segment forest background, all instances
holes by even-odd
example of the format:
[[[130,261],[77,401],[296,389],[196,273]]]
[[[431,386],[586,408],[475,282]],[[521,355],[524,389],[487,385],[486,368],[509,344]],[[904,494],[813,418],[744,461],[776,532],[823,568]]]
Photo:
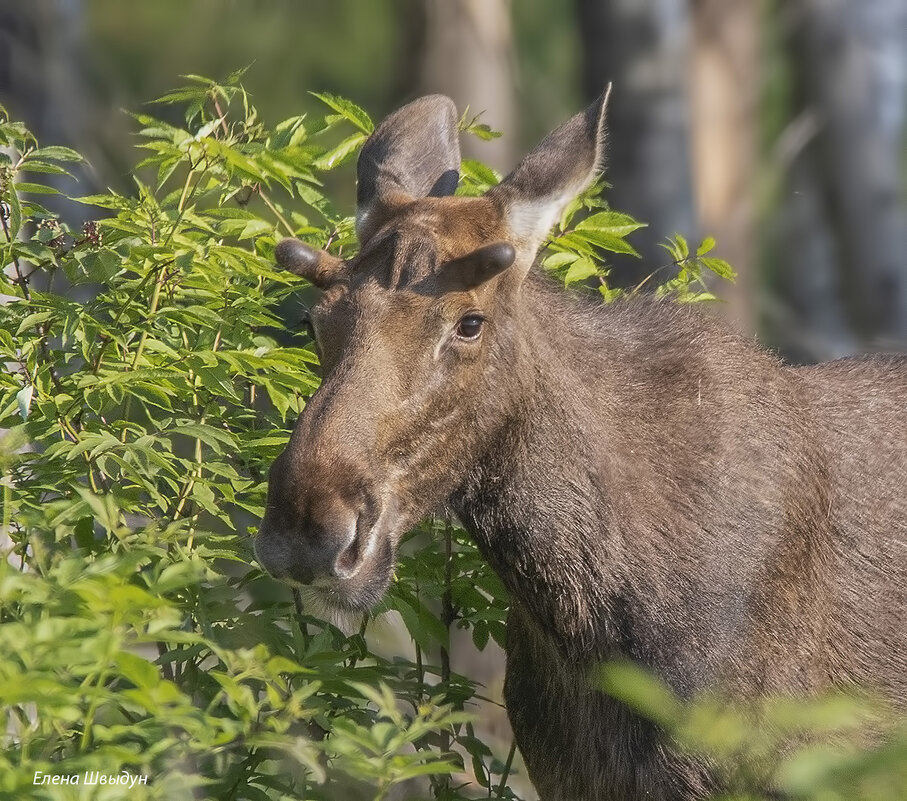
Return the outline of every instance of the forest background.
[[[327,91],[353,99],[376,119],[420,93],[444,92],[506,135],[490,143],[467,143],[467,154],[504,171],[550,128],[596,95],[608,80],[615,83],[609,122],[608,202],[649,225],[636,239],[642,260],[616,259],[615,268],[623,284],[637,283],[666,262],[658,243],[676,231],[691,240],[709,234],[740,275],[735,287],[722,288],[730,317],[793,360],[809,362],[870,349],[890,349],[907,340],[907,4],[899,0],[580,0],[564,3],[536,0],[376,0],[369,3],[273,0],[163,0],[134,4],[111,0],[1,0],[0,5],[0,101],[31,125],[41,140],[70,145],[86,155],[92,167],[82,178],[82,189],[128,186],[133,143],[130,118],[122,112],[161,95],[186,72],[220,77],[253,62],[245,81],[265,119],[313,110],[318,103],[308,92]],[[335,191],[352,202],[352,181],[339,178]]]

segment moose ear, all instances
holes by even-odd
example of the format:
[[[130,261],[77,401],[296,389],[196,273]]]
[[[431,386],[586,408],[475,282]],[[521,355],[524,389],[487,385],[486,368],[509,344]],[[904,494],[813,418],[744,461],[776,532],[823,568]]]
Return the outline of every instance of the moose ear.
[[[275,259],[279,267],[307,279],[311,284],[322,289],[327,288],[341,279],[343,268],[345,264],[343,260],[325,252],[314,248],[297,239],[288,238],[281,241],[275,249]]]
[[[459,176],[460,156],[457,127],[458,119],[455,105],[451,99],[442,95],[430,95],[411,102],[390,115],[376,128],[363,147],[358,160],[358,177],[356,225],[360,243],[364,244],[389,216],[395,207],[422,197],[452,195],[456,189]]]
[[[518,259],[523,269],[528,269],[539,247],[570,201],[592,184],[603,166],[606,108],[611,89],[610,83],[600,97],[587,108],[553,131],[523,159],[509,175],[485,195],[502,211],[504,223],[517,249]]]

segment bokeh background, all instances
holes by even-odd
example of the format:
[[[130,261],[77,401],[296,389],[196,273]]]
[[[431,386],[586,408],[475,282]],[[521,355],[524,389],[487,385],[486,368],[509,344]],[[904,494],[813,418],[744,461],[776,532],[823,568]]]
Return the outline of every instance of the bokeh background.
[[[614,264],[618,283],[635,283],[670,260],[658,244],[675,231],[692,240],[711,234],[740,275],[736,288],[721,288],[731,320],[796,361],[814,361],[866,350],[904,348],[907,333],[907,0],[350,0],[0,0],[0,101],[30,125],[45,143],[69,144],[89,156],[93,168],[82,181],[125,190],[134,156],[131,111],[180,83],[180,74],[197,73],[218,78],[251,63],[246,83],[269,123],[318,105],[308,91],[326,91],[347,96],[378,117],[424,92],[444,92],[506,134],[492,143],[468,142],[468,154],[506,171],[533,142],[613,81],[608,172],[610,205],[650,224],[634,238],[643,258]],[[352,175],[336,190],[352,204]]]

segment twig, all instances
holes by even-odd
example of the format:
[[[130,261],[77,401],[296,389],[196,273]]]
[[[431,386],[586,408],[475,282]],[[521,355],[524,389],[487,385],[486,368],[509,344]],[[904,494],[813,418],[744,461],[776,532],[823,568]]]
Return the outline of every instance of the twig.
[[[304,613],[300,591],[296,588],[293,588],[292,592],[297,619],[303,639],[303,644],[307,649],[309,641],[309,633],[304,618]]]
[[[441,620],[448,633],[448,642],[452,624],[456,620],[457,614],[453,607],[451,587],[452,581],[452,537],[453,527],[447,521],[444,532],[445,559],[444,570],[444,588],[441,601]],[[448,689],[451,676],[450,657],[449,649],[442,645],[440,650],[441,672],[441,681]],[[443,752],[449,752],[451,747],[450,732],[445,729],[441,733],[441,747]],[[446,788],[449,784],[449,777],[445,776],[441,778],[441,786]]]
[[[148,318],[148,325],[150,326],[157,311],[160,300],[160,295],[166,272],[166,262],[159,266],[156,280],[149,307]],[[142,333],[130,367],[130,372],[135,370],[144,350],[148,337],[148,327]],[[124,425],[120,441],[125,443],[128,430],[129,415],[131,408],[132,395],[128,395],[124,408],[123,417]]]
[[[516,741],[514,737],[512,741],[498,787],[497,792],[498,798],[502,798],[504,790],[506,789],[508,779],[511,771],[516,749]]]
[[[226,124],[226,115],[222,109],[216,93],[212,92],[211,97],[212,97],[212,101],[221,124],[221,128],[225,137],[229,137],[229,129]]]
[[[123,304],[112,322],[111,327],[115,329],[123,315],[130,307],[153,274],[153,271],[149,271],[136,287],[134,291],[127,301]],[[92,374],[97,375],[101,365],[106,347],[113,340],[106,335],[102,334],[99,338],[102,339],[98,354],[92,366]],[[166,267],[173,263],[173,259],[163,263],[160,267]]]
[[[289,236],[293,236],[295,232],[292,226],[277,209],[270,200],[267,195],[263,192],[259,186],[257,191],[265,204],[275,215],[286,230]]]
[[[17,256],[13,256],[13,261],[14,267],[17,277],[17,282],[22,289],[25,300],[30,301],[31,297],[27,282],[27,277],[23,276],[20,263]],[[12,246],[12,239],[5,215],[0,214],[0,222],[7,240]],[[16,191],[12,189],[10,191]]]

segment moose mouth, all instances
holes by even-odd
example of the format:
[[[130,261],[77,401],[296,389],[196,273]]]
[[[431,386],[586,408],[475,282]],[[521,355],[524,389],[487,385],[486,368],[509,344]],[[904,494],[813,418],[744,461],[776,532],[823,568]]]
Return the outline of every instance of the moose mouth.
[[[329,574],[317,571],[307,557],[306,550],[294,537],[286,535],[264,521],[254,542],[254,549],[258,562],[271,576],[301,590],[313,613],[335,613],[366,612],[382,599],[392,579],[396,557],[396,537],[379,521],[365,531],[357,533],[350,544],[337,556]]]
[[[365,613],[381,601],[392,580],[396,558],[395,550],[390,537],[373,534],[365,547],[369,553],[357,565],[355,572],[347,577],[319,577],[307,585],[296,582],[289,582],[308,589],[304,596],[315,602],[312,606],[320,606],[322,612],[342,612]],[[346,551],[338,561],[343,561],[347,556]]]

